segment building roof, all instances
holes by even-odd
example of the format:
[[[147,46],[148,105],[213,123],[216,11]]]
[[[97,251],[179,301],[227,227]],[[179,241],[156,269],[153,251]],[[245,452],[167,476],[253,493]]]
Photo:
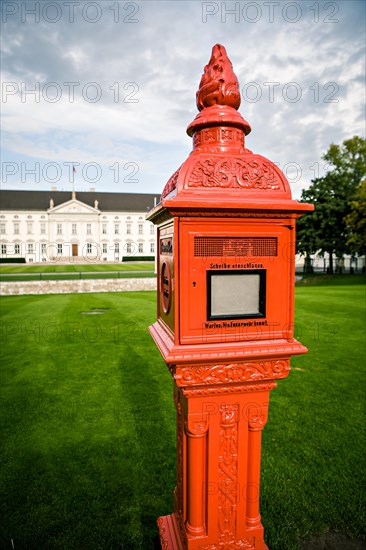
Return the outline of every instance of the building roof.
[[[157,204],[160,200],[160,194],[116,193],[91,191],[87,192],[76,192],[76,199],[93,207],[96,199],[98,202],[98,208],[102,211],[108,211],[147,212]],[[22,210],[26,211],[37,210],[46,211],[50,206],[50,199],[52,199],[55,207],[72,199],[72,193],[68,191],[39,191],[17,190],[0,190],[0,206],[1,210]]]

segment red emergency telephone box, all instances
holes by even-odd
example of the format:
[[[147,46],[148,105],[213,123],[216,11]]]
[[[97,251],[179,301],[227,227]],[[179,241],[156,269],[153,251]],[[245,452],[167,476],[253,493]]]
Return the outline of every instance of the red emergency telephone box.
[[[193,151],[164,187],[160,203],[147,216],[158,226],[158,286],[157,321],[149,329],[174,379],[177,414],[177,482],[174,514],[158,519],[162,548],[167,549],[266,549],[259,511],[260,448],[261,430],[266,422],[270,390],[276,386],[276,380],[288,376],[290,356],[308,351],[294,337],[295,219],[313,206],[292,200],[288,180],[275,164],[245,147],[245,137],[250,131],[250,126],[237,111],[240,101],[238,83],[224,47],[218,44],[214,46],[209,64],[205,68],[197,95],[198,114],[186,131],[193,139]],[[253,500],[253,486],[258,496]]]

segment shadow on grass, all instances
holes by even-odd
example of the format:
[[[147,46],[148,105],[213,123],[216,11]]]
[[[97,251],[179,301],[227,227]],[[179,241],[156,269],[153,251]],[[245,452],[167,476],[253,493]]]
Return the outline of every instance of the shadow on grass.
[[[3,481],[7,488],[3,495],[1,504],[2,514],[8,520],[1,526],[0,549],[45,549],[61,548],[67,550],[71,548],[90,549],[152,549],[157,547],[153,535],[157,533],[156,520],[160,514],[170,512],[175,473],[175,460],[173,426],[168,426],[166,416],[159,412],[159,390],[157,381],[136,370],[136,377],[123,376],[123,365],[121,365],[121,379],[125,387],[124,398],[128,393],[131,416],[123,417],[119,410],[114,411],[116,424],[124,428],[129,424],[126,435],[119,434],[115,430],[113,438],[107,433],[104,439],[96,433],[100,419],[97,411],[90,408],[75,413],[71,411],[68,418],[62,418],[64,428],[70,431],[61,442],[50,434],[49,439],[43,446],[32,432],[30,425],[24,424],[24,430],[17,429],[18,435],[8,446],[2,457],[7,466]],[[82,433],[72,424],[83,424]],[[130,354],[130,361],[136,361],[136,355]],[[29,429],[28,437],[23,433]]]
[[[362,273],[352,274],[327,274],[321,273],[307,274],[303,274],[297,273],[296,275],[302,278],[296,282],[296,286],[315,286],[324,285],[328,286],[359,285],[366,284],[366,274]]]
[[[129,410],[133,419],[136,442],[138,449],[135,459],[134,469],[136,476],[135,495],[136,501],[139,505],[139,517],[143,539],[139,548],[159,548],[158,539],[152,540],[151,533],[158,530],[156,523],[158,516],[173,512],[173,492],[175,484],[175,416],[173,404],[173,386],[170,380],[162,384],[161,375],[157,376],[156,371],[162,369],[166,370],[166,366],[156,352],[150,357],[137,353],[136,348],[130,346],[121,365],[120,376],[124,402],[128,404]],[[172,385],[170,395],[167,391],[168,384]],[[129,368],[125,368],[127,362]],[[144,474],[149,471],[149,475]],[[136,369],[132,368],[135,364]]]

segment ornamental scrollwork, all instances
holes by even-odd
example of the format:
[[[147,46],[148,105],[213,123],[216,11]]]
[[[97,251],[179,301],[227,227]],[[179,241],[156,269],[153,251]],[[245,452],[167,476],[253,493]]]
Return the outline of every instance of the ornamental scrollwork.
[[[209,545],[200,547],[200,550],[255,550],[255,541],[254,537],[237,540],[232,539],[227,543],[221,541],[218,545],[214,544]]]
[[[205,435],[208,429],[208,416],[204,413],[200,414],[196,414],[188,414],[185,425],[186,427],[186,432],[188,435],[199,436]]]
[[[285,378],[290,370],[289,364],[289,360],[271,360],[267,361],[252,362],[224,365],[184,367],[176,367],[174,375],[175,380],[178,386],[183,387],[187,387],[199,385],[206,385],[236,383],[240,383],[250,381],[278,379]]]
[[[239,404],[229,404],[223,403],[220,407],[220,411],[221,419],[219,437],[219,459],[218,486],[219,490],[218,499],[218,508],[219,548],[234,548],[233,544],[235,540],[237,516],[238,484],[238,428]]]
[[[181,389],[186,397],[209,396],[213,396],[227,394],[232,394],[248,392],[270,391],[277,387],[277,382],[266,383],[262,382],[259,382],[255,384],[242,384],[214,386],[207,386],[189,387]]]
[[[203,160],[199,160],[193,167],[188,178],[188,187],[195,188],[199,187],[222,188],[259,189],[266,190],[280,190],[282,185],[274,166],[270,162],[266,162],[260,158],[253,158],[250,160],[245,160],[241,158],[230,159],[226,157],[222,157],[218,159],[210,158]]]
[[[158,526],[159,530],[160,540],[162,550],[168,550],[169,546],[169,541],[167,536],[166,529],[162,526],[164,525],[164,521],[163,517],[159,517],[157,521]]]
[[[161,197],[161,199],[165,198],[170,193],[177,187],[177,183],[180,170],[180,166],[169,179],[164,188]]]
[[[195,133],[193,138],[193,142],[194,148],[198,147],[202,145],[209,145],[215,142],[228,143],[237,142],[244,147],[244,135],[243,131],[235,128],[215,127],[211,128],[205,128]]]

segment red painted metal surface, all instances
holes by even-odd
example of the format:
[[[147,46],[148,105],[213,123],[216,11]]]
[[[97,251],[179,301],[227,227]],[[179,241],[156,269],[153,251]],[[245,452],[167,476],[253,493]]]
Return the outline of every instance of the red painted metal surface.
[[[177,413],[177,484],[174,495],[174,513],[158,520],[162,550],[192,550],[267,549],[259,508],[261,433],[267,420],[270,391],[290,372],[290,357],[308,351],[293,336],[295,229],[296,218],[313,207],[293,200],[287,179],[275,164],[245,147],[245,137],[250,131],[250,126],[237,111],[240,101],[238,82],[223,46],[215,45],[202,77],[197,95],[198,114],[186,131],[193,139],[193,152],[166,184],[159,203],[147,217],[158,226],[158,287],[157,320],[150,328],[150,332],[172,375],[174,382],[174,397]]]

